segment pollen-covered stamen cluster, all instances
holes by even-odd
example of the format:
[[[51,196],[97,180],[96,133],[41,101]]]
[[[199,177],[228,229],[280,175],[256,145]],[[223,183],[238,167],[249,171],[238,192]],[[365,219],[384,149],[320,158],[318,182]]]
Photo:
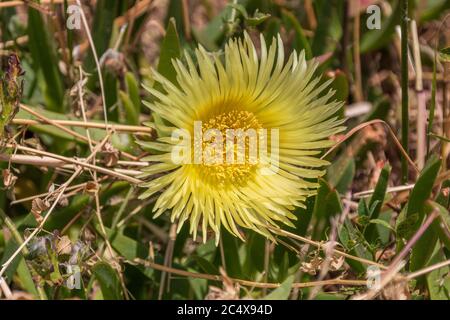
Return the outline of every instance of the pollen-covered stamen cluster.
[[[216,130],[220,131],[222,139],[217,139],[213,136],[210,141],[202,140],[203,159],[202,163],[199,167],[206,180],[217,185],[224,186],[229,184],[234,185],[240,185],[245,182],[246,178],[256,169],[258,158],[251,158],[251,148],[257,152],[258,148],[257,133],[262,127],[253,113],[241,110],[232,110],[214,116],[202,124],[202,132],[204,137],[208,135],[208,131],[212,130]],[[227,154],[233,155],[231,162],[229,155],[227,159]],[[209,159],[222,159],[216,162]],[[216,154],[217,150],[221,151],[220,155]],[[252,134],[255,139],[251,141]]]
[[[201,47],[195,51],[195,59],[186,54],[184,63],[178,60],[173,63],[177,74],[177,86],[156,72],[153,78],[164,87],[166,95],[153,88],[148,89],[156,98],[152,103],[147,103],[156,118],[152,126],[158,129],[161,134],[157,142],[146,142],[142,145],[159,152],[141,159],[153,163],[142,171],[152,179],[142,185],[146,189],[141,198],[148,198],[161,191],[154,208],[155,217],[170,211],[172,221],[178,220],[179,229],[189,219],[191,233],[195,238],[200,225],[206,242],[209,227],[216,233],[216,245],[219,241],[222,226],[230,233],[243,239],[240,227],[253,230],[268,238],[274,239],[268,226],[282,224],[291,226],[296,217],[292,212],[295,207],[303,206],[307,198],[315,193],[319,185],[315,180],[326,173],[323,167],[329,164],[316,156],[323,149],[333,145],[329,138],[345,129],[342,125],[344,121],[336,114],[343,103],[330,101],[335,94],[327,88],[331,82],[322,83],[315,75],[318,62],[306,60],[305,53],[292,53],[287,59],[284,48],[280,35],[268,47],[262,34],[260,38],[260,48],[259,53],[248,33],[242,38],[229,40],[222,55],[211,54]],[[233,131],[235,144],[229,144],[228,131]]]

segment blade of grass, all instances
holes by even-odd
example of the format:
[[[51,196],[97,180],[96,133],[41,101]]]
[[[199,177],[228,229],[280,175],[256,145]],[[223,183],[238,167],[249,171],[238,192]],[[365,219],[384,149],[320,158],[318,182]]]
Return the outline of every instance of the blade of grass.
[[[408,143],[409,133],[409,112],[408,89],[408,76],[409,72],[408,67],[408,8],[409,0],[401,0],[401,78],[402,100],[402,146],[406,153],[409,153],[409,147]],[[406,184],[408,180],[408,163],[406,159],[402,157],[402,180],[403,184]]]
[[[310,44],[303,31],[302,27],[296,17],[290,12],[284,9],[282,12],[283,17],[286,21],[285,24],[292,27],[295,32],[295,38],[293,46],[298,51],[305,50],[305,56],[307,60],[313,59],[313,56]]]
[[[157,71],[162,75],[175,84],[177,83],[176,78],[176,73],[174,68],[172,64],[172,59],[176,59],[181,57],[181,49],[180,42],[177,30],[176,25],[175,19],[170,19],[166,30],[166,34],[161,45],[161,52],[160,59],[158,64]],[[157,84],[157,89],[162,90],[161,86]]]
[[[44,80],[43,86],[47,105],[50,110],[51,110],[63,113],[63,100],[64,96],[62,79],[58,68],[57,57],[55,50],[51,43],[46,26],[40,12],[32,8],[29,8],[28,13],[28,30],[27,30],[29,38],[28,44],[33,58],[34,70],[41,70]]]
[[[372,212],[370,218],[371,220],[379,218],[380,211],[384,201],[388,185],[389,178],[391,171],[391,166],[387,163],[380,173],[379,179],[376,186],[373,194],[368,205],[370,209],[376,202],[376,206]],[[366,229],[364,233],[366,238],[371,241],[376,241],[377,232],[376,225],[371,223]]]

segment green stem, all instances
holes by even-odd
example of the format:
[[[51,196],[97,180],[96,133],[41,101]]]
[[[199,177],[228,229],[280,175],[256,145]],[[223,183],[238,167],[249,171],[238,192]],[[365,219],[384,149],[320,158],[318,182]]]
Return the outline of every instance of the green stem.
[[[132,194],[133,194],[134,190],[134,188],[132,187],[130,187],[117,213],[114,217],[112,222],[111,229],[113,231],[115,231],[117,224],[121,218],[127,206]]]
[[[409,118],[408,83],[408,4],[409,0],[401,0],[402,13],[401,26],[401,77],[402,99],[402,145],[405,151],[409,152],[408,142],[409,134]],[[405,184],[408,180],[408,163],[406,158],[402,158],[402,182]]]
[[[427,134],[427,159],[428,159],[430,152],[430,138],[432,130],[434,120],[434,116],[436,103],[436,75],[437,69],[436,71],[437,57],[437,48],[434,55],[433,75],[432,86],[432,92],[431,103],[429,111]]]
[[[231,9],[229,18],[227,22],[228,28],[227,33],[227,37],[230,37],[235,33],[236,23],[235,19],[236,21],[237,10],[236,8],[232,6]],[[231,2],[233,6],[238,4],[238,0],[234,0]]]

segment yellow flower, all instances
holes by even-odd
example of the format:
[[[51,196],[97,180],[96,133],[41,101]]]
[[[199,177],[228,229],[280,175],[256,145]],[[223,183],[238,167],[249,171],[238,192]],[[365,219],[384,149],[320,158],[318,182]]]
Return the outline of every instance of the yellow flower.
[[[291,212],[297,207],[303,207],[306,198],[316,193],[317,179],[325,173],[323,169],[327,162],[317,157],[321,149],[330,147],[333,143],[329,137],[344,130],[343,121],[335,115],[343,103],[329,101],[334,93],[331,89],[325,92],[331,82],[320,83],[320,78],[315,77],[317,62],[305,60],[304,51],[299,55],[293,51],[286,63],[283,44],[279,35],[268,48],[262,36],[260,55],[246,33],[243,39],[230,40],[225,47],[223,59],[216,53],[211,53],[200,47],[195,51],[196,65],[189,55],[185,54],[186,66],[180,59],[173,62],[177,75],[177,84],[172,83],[154,71],[154,79],[161,84],[164,94],[153,88],[146,88],[155,98],[153,103],[144,102],[152,111],[154,122],[150,124],[157,129],[159,137],[155,142],[139,142],[144,147],[157,152],[143,160],[153,163],[143,170],[143,177],[150,179],[141,186],[146,188],[140,198],[145,198],[160,193],[154,206],[155,217],[167,212],[173,221],[178,220],[178,232],[187,219],[190,223],[190,230],[195,239],[200,225],[206,241],[208,228],[214,231],[218,240],[222,225],[231,233],[243,239],[239,227],[251,229],[272,239],[268,226],[276,227],[279,222],[293,227],[291,220],[298,218]]]

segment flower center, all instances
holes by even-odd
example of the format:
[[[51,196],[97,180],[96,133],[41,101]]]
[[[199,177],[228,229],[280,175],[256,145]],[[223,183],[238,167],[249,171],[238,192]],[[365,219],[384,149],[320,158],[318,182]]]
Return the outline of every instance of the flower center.
[[[249,175],[255,170],[258,163],[258,129],[263,128],[253,113],[247,111],[235,110],[219,114],[202,123],[202,133],[203,137],[202,141],[203,161],[198,168],[205,180],[217,186],[234,185],[240,185],[244,183]]]

